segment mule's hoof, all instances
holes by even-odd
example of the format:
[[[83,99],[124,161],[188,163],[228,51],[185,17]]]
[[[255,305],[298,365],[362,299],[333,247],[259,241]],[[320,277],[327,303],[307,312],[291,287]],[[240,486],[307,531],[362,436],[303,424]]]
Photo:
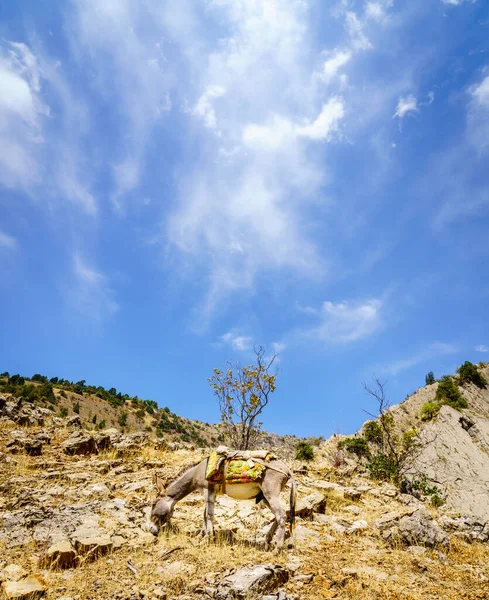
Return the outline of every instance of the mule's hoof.
[[[143,530],[153,534],[153,535],[157,536],[158,534],[158,529],[155,524],[149,521],[147,521],[143,524],[142,528]]]

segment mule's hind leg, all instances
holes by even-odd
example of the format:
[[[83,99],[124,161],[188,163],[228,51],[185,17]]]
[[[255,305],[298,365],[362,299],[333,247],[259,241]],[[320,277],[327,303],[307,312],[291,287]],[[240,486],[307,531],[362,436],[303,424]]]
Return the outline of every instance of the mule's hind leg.
[[[269,546],[277,529],[278,525],[278,523],[275,514],[273,514],[273,521],[272,522],[268,531],[267,530],[266,539],[266,543],[267,547]],[[268,501],[265,497],[263,497],[263,501],[264,503],[270,510],[273,513],[273,511]]]
[[[284,543],[285,535],[285,512],[280,499],[280,489],[272,485],[267,485],[266,478],[265,478],[262,484],[262,490],[266,501],[270,509],[274,515],[275,519],[267,535],[273,535],[276,531],[275,542],[278,549],[282,548]]]

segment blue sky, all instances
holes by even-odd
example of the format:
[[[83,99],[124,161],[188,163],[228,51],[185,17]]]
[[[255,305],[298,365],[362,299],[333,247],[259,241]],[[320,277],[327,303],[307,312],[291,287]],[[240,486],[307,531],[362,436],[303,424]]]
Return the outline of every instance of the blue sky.
[[[228,360],[251,361],[253,342],[279,353],[278,389],[263,419],[268,430],[314,436],[354,432],[373,406],[361,387],[374,373],[385,381],[392,402],[397,402],[423,384],[426,372],[451,373],[465,360],[489,361],[489,4],[482,0],[198,0],[76,0],[44,3],[28,0],[0,4],[0,370],[81,379],[153,400],[187,417],[216,422],[219,413],[206,379]]]

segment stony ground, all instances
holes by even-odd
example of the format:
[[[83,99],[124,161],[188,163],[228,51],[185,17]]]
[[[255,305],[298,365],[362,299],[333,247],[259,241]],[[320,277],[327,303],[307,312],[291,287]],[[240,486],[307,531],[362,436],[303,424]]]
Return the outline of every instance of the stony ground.
[[[203,500],[194,493],[176,506],[172,531],[157,538],[143,530],[148,508],[155,494],[151,478],[157,473],[170,482],[183,467],[200,459],[208,451],[183,448],[168,449],[144,437],[122,436],[115,430],[98,439],[97,447],[87,441],[88,435],[73,421],[56,419],[53,424],[46,416],[43,425],[20,426],[9,419],[0,419],[0,576],[4,597],[26,598],[31,590],[50,599],[127,598],[182,599],[246,597],[239,583],[248,585],[248,596],[261,598],[416,599],[489,598],[489,525],[473,519],[461,519],[400,493],[390,484],[375,484],[351,465],[332,467],[326,452],[318,451],[319,458],[305,469],[301,463],[292,463],[299,485],[298,517],[292,547],[281,553],[264,549],[264,535],[271,516],[263,506],[219,497],[216,509],[217,540],[209,543],[196,537],[203,513]],[[68,454],[83,446],[87,455]]]

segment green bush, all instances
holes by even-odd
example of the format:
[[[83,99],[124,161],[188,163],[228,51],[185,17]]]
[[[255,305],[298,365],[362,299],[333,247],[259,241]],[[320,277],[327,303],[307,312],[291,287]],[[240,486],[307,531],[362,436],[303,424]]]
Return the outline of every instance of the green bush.
[[[460,393],[453,379],[449,376],[444,376],[440,381],[435,396],[435,400],[441,404],[446,404],[458,410],[467,407],[467,403]]]
[[[443,506],[445,502],[438,494],[433,494],[430,501],[432,506],[437,507],[437,508]]]
[[[374,443],[378,445],[381,445],[383,441],[383,431],[380,425],[375,421],[369,421],[364,424],[363,431],[364,438],[368,441],[366,442]]]
[[[370,453],[367,441],[364,437],[352,437],[341,440],[338,444],[338,448],[343,448],[350,453],[355,454],[359,457],[369,457]]]
[[[311,444],[305,441],[301,441],[297,443],[296,448],[295,447],[296,452],[295,456],[296,460],[305,461],[312,461],[314,458],[314,450]]]
[[[73,411],[77,414],[81,413],[80,412],[80,402],[78,401],[74,404],[73,409]]]
[[[123,411],[119,416],[118,418],[118,422],[121,427],[123,427],[127,426],[127,412]]]
[[[68,408],[64,407],[62,407],[59,411],[59,413],[58,413],[60,417],[64,418],[68,416]]]
[[[103,420],[99,422],[98,427],[99,430],[104,429],[106,426],[106,422],[107,421]]]
[[[94,424],[98,423],[97,422],[97,415],[95,415],[97,414],[93,415],[92,422]]]
[[[425,377],[425,381],[426,385],[430,385],[434,383],[435,383],[435,379],[434,374],[431,370]]]
[[[367,466],[371,477],[378,480],[391,481],[397,484],[399,481],[400,477],[398,464],[384,453],[378,452],[371,460]]]
[[[420,419],[423,421],[430,421],[437,416],[441,406],[438,402],[432,402],[428,402],[423,405],[420,412]]]
[[[486,388],[487,384],[487,380],[483,377],[474,364],[469,361],[467,361],[462,364],[457,371],[459,375],[459,384],[472,383],[481,389]]]

